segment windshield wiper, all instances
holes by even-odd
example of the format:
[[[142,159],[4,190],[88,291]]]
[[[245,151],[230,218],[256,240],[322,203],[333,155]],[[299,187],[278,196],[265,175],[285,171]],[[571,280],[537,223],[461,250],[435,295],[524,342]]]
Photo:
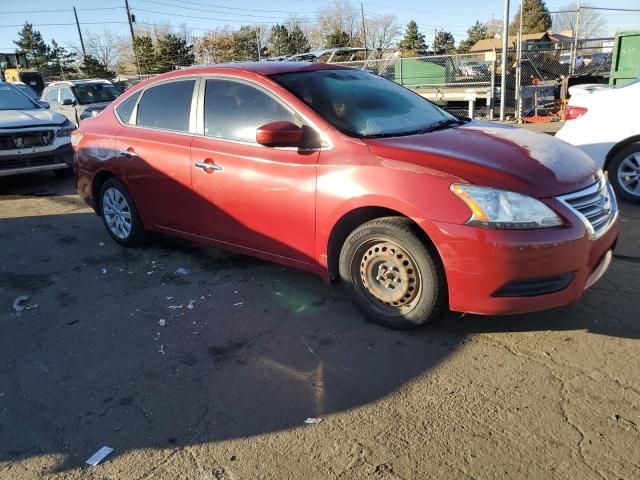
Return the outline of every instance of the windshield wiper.
[[[421,129],[403,132],[381,133],[364,136],[361,138],[370,139],[406,136],[417,135],[427,133],[446,128],[453,125],[461,125],[470,121],[470,119],[463,117],[450,119],[444,119],[436,122],[426,127]]]
[[[469,120],[461,118],[455,118],[453,119],[444,119],[436,122],[431,125],[430,126],[415,132],[415,134],[420,134],[427,133],[443,129],[453,125],[461,125],[468,122]]]

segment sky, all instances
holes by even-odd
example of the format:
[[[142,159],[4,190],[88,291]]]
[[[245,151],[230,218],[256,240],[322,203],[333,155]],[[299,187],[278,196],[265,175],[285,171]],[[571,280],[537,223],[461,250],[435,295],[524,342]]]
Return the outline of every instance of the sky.
[[[249,23],[275,23],[283,20],[292,14],[313,19],[324,5],[330,4],[333,0],[274,0],[267,2],[255,0],[129,0],[130,7],[138,23],[152,23],[169,22],[176,27],[184,23],[195,36],[213,28],[226,25],[234,27]],[[119,35],[129,36],[124,0],[26,0],[17,1],[0,0],[0,52],[12,52],[15,48],[13,43],[22,24],[26,21],[32,22],[48,43],[55,38],[61,45],[79,44],[77,31],[74,23],[73,6],[77,8],[82,30],[100,34],[106,28]],[[395,14],[404,27],[407,21],[414,19],[430,44],[436,29],[452,32],[457,42],[465,38],[467,28],[477,20],[486,21],[493,16],[502,19],[504,0],[457,0],[453,1],[413,0],[396,0],[389,2],[382,0],[362,0],[365,16],[373,18],[380,15]],[[640,29],[640,12],[620,12],[608,11],[603,13],[607,21],[606,35],[613,35],[616,30]],[[640,9],[640,0],[591,0],[591,6]],[[547,7],[552,11],[564,9],[571,0],[546,0]],[[511,0],[510,17],[514,15],[520,2],[516,0]],[[359,1],[351,0],[352,5],[359,6]]]

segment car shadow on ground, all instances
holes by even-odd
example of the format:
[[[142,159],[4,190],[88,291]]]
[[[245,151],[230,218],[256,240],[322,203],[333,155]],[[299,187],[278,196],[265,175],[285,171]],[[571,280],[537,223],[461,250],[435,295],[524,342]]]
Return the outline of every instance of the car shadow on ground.
[[[312,274],[178,240],[161,238],[145,248],[125,249],[111,241],[95,214],[79,213],[0,220],[0,296],[2,333],[0,343],[0,461],[12,462],[47,454],[60,454],[64,458],[56,471],[78,467],[98,448],[106,444],[115,449],[114,455],[143,448],[170,448],[247,437],[303,426],[306,417],[324,416],[375,402],[430,371],[455,351],[474,333],[543,330],[587,330],[603,335],[640,338],[639,326],[635,323],[631,276],[617,260],[606,278],[575,305],[542,313],[514,317],[486,318],[449,313],[434,325],[411,332],[391,331],[365,322],[337,287],[329,287]],[[32,296],[27,303],[39,306],[18,314],[10,310],[15,297],[25,294]]]

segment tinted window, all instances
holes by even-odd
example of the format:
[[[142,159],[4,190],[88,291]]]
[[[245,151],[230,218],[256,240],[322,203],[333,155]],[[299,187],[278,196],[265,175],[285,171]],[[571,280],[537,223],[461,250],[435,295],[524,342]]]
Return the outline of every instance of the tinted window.
[[[37,109],[41,108],[25,95],[9,84],[1,83],[0,86],[0,110],[20,110]]]
[[[195,80],[187,80],[163,84],[150,88],[145,91],[138,105],[136,125],[178,131],[188,131],[192,96]]]
[[[205,92],[204,121],[205,134],[212,137],[251,142],[255,142],[256,129],[260,126],[274,121],[286,121],[295,122],[295,116],[272,97],[260,90],[247,84],[229,80],[207,80]]]
[[[408,135],[426,128],[441,120],[454,118],[422,97],[397,84],[370,73],[356,70],[321,70],[319,71],[283,74],[271,76],[297,96],[339,130],[349,135],[360,137],[384,135]]]
[[[78,84],[73,87],[74,92],[80,104],[87,104],[105,102],[110,102],[116,99],[122,91],[113,84],[99,83],[95,84]]]
[[[116,107],[116,111],[118,115],[122,122],[127,123],[131,123],[131,116],[134,107],[137,100],[140,95],[140,92],[138,92],[126,99]]]
[[[47,102],[51,103],[59,101],[58,100],[58,89],[56,88],[51,88],[47,93],[45,98],[44,98]]]
[[[60,100],[61,104],[64,100],[74,100],[73,94],[69,88],[61,88],[60,91]]]

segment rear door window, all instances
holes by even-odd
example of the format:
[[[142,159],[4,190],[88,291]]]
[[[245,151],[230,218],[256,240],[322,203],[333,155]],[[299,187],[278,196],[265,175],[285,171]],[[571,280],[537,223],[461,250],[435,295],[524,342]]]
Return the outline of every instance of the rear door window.
[[[58,88],[52,88],[47,92],[45,100],[50,103],[53,103],[58,102]]]
[[[60,91],[60,101],[61,103],[65,101],[66,100],[74,100],[74,97],[70,89],[71,88],[61,88]]]
[[[138,99],[140,95],[140,92],[137,92],[119,104],[115,109],[120,120],[124,123],[131,124],[133,110]]]
[[[184,132],[189,132],[190,113],[195,80],[182,80],[161,84],[147,89],[143,94],[138,106],[136,125],[151,128]]]
[[[237,81],[222,79],[206,80],[204,107],[204,133],[208,136],[225,139],[256,143],[256,130],[259,126],[276,121],[289,121],[297,124],[295,115],[271,96],[258,88]]]

